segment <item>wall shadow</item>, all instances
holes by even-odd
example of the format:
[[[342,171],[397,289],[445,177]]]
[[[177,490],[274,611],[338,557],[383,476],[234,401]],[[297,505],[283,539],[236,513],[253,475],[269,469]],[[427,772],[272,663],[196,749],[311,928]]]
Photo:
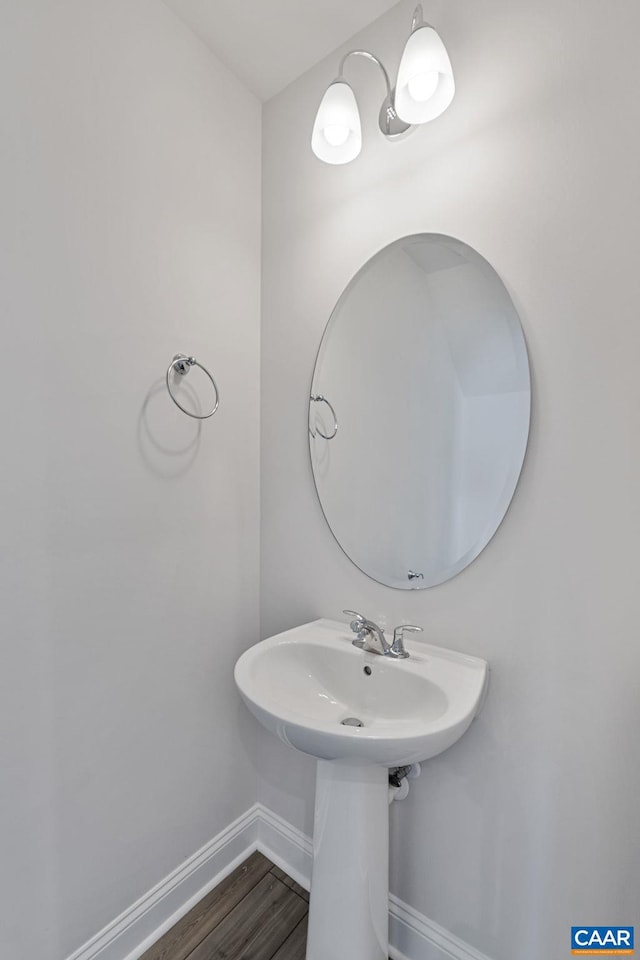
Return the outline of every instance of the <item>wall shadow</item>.
[[[191,418],[179,410],[169,397],[164,377],[153,384],[146,395],[138,419],[136,436],[138,449],[144,463],[152,474],[163,479],[174,479],[186,474],[195,462],[199,452],[202,426],[202,421]],[[181,391],[187,396],[195,412],[200,413],[200,402],[194,389],[187,382],[180,384]]]

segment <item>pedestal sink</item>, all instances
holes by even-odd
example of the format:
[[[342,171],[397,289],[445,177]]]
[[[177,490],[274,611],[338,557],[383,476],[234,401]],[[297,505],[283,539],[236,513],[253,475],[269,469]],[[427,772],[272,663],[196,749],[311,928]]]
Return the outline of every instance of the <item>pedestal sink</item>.
[[[482,660],[420,642],[407,643],[408,659],[394,660],[355,648],[348,627],[338,622],[321,619],[262,641],[244,653],[236,664],[235,679],[243,700],[261,724],[287,744],[318,759],[314,829],[314,857],[306,960],[388,960],[388,768],[426,760],[449,748],[465,733],[480,707],[486,687],[488,666]]]

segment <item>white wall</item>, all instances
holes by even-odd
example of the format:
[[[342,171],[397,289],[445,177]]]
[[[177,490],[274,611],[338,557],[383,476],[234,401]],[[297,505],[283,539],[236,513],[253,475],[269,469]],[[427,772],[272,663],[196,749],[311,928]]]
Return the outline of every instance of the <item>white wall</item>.
[[[264,117],[262,488],[262,636],[349,607],[392,625],[405,617],[424,626],[428,640],[488,658],[493,672],[489,701],[482,716],[458,746],[428,764],[408,800],[392,809],[392,888],[397,895],[497,960],[534,960],[565,955],[572,923],[638,923],[640,839],[636,800],[640,789],[638,596],[640,381],[638,374],[640,278],[636,257],[640,197],[636,46],[640,8],[624,0],[604,4],[589,0],[482,0],[462,5],[431,0],[426,11],[450,49],[459,88],[453,106],[440,120],[398,144],[386,144],[374,129],[383,85],[367,62],[349,66],[364,118],[364,152],[351,166],[333,168],[317,161],[308,146],[314,113],[325,86],[335,75],[340,51],[267,104]],[[318,343],[331,310],[349,279],[374,252],[399,236],[422,231],[449,233],[474,246],[502,276],[520,313],[530,348],[534,394],[532,435],[522,480],[504,525],[479,559],[456,579],[426,592],[396,592],[368,580],[342,554],[325,523],[313,488],[307,446],[307,397]],[[264,736],[262,800],[309,832],[312,824],[313,764]],[[414,4],[403,3],[344,47],[369,47],[395,69]]]
[[[0,955],[8,960],[61,960],[248,807],[255,800],[255,775],[247,754],[251,722],[235,696],[232,663],[258,634],[260,106],[161,3],[151,0],[6,0],[0,6],[0,246],[0,305],[3,327],[3,465],[0,474],[0,615],[2,626],[0,689]],[[170,403],[160,379],[176,351],[191,351],[214,371],[222,393],[221,411],[200,430]]]

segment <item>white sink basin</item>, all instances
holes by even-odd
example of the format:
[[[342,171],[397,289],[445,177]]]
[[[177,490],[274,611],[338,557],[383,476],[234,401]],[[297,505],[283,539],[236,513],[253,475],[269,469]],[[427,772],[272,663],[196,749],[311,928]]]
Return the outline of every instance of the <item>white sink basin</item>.
[[[420,762],[444,751],[463,735],[480,708],[486,687],[488,666],[485,661],[422,643],[406,643],[409,659],[391,659],[355,648],[348,628],[340,622],[318,620],[265,640],[244,653],[236,664],[235,679],[244,701],[261,723],[286,743],[317,758],[313,875],[310,903],[306,960],[388,960],[388,860],[389,856],[388,767]],[[362,722],[362,727],[342,725],[349,718]]]
[[[265,640],[243,654],[235,666],[235,680],[245,703],[260,722],[287,744],[317,758],[327,760],[360,760],[388,767],[402,765],[429,759],[454,744],[469,727],[481,704],[487,681],[486,661],[419,642],[407,642],[408,660],[393,660],[358,649],[352,645],[353,636],[343,623],[320,619]],[[363,727],[341,725],[349,717],[363,722]]]

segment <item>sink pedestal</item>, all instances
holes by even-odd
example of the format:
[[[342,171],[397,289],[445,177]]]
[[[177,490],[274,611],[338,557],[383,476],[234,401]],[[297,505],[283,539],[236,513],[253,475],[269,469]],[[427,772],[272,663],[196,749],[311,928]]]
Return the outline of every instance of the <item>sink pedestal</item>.
[[[318,760],[313,846],[314,854],[306,960],[388,960],[388,875],[389,841],[388,772],[386,767],[364,762]]]

